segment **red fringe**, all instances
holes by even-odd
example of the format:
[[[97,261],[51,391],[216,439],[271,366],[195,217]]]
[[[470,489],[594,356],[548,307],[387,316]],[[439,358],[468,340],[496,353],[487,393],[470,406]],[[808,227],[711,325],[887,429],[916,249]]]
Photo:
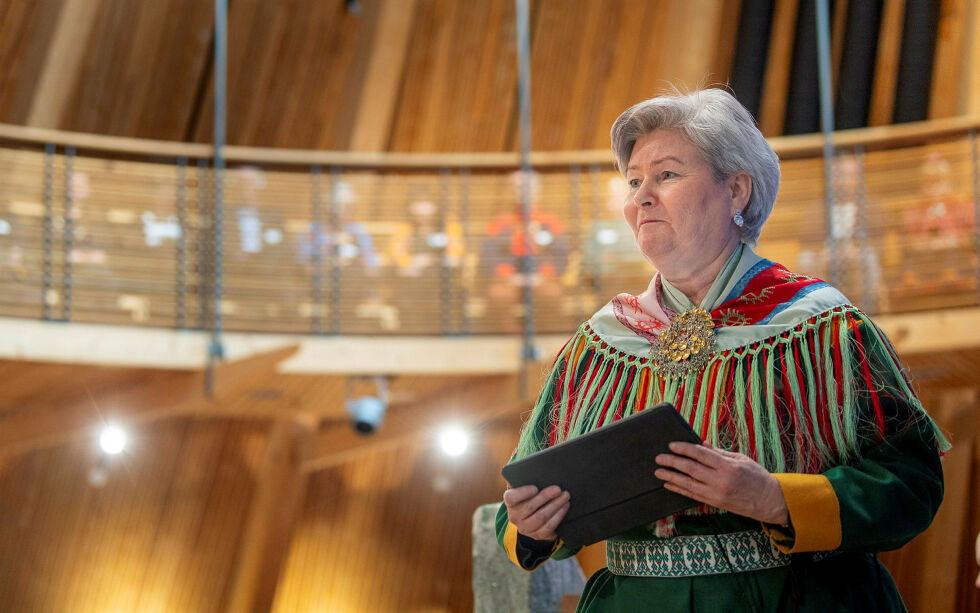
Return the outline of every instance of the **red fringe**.
[[[611,403],[613,394],[608,394],[600,415],[599,420],[597,424],[601,425],[607,411]],[[613,389],[615,389],[619,382],[620,377],[623,371],[624,366],[620,364],[619,372],[617,373],[613,382]],[[601,388],[608,376],[608,371],[607,374],[603,379],[598,387]],[[615,368],[615,364],[609,369],[609,373]]]
[[[620,403],[614,416],[614,421],[619,420],[622,416],[628,394],[624,393],[622,395]],[[633,367],[630,369],[629,380],[624,388],[628,390],[632,387],[638,368],[639,367]]]
[[[741,450],[758,462],[758,458],[754,434],[754,406],[752,406],[752,360],[747,360],[746,377],[746,398],[745,411],[747,423],[749,439],[749,450]]]
[[[869,392],[871,396],[875,419],[876,424],[879,430],[880,441],[884,439],[885,429],[884,417],[883,412],[877,392],[875,391],[870,371],[866,357],[860,332],[860,323],[853,319],[851,319],[859,353],[859,360],[861,364],[866,388]]]

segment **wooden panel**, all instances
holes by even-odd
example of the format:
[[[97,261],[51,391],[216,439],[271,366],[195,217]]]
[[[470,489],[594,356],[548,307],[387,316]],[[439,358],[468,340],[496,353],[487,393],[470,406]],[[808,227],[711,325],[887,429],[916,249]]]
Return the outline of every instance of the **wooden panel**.
[[[59,15],[55,32],[48,48],[43,69],[40,74],[26,125],[52,128],[58,127],[79,68],[99,4],[96,0],[66,0]]]
[[[99,467],[92,441],[84,441],[59,449],[36,452],[14,461],[0,479],[0,598],[11,611],[72,611],[83,613],[113,610],[160,612],[218,610],[244,520],[240,509],[247,508],[253,475],[249,457],[263,449],[263,429],[246,423],[197,423],[188,421],[155,427],[143,432],[130,451],[104,465],[104,486],[91,472]]]
[[[38,82],[37,75],[42,72],[48,47],[54,37],[58,19],[64,0],[38,0],[29,2],[17,1],[7,1],[0,3],[0,58],[5,58],[0,64],[0,121],[21,124],[27,123]]]
[[[798,11],[798,0],[777,0],[774,12],[762,94],[762,100],[760,108],[759,128],[766,137],[778,136],[782,133],[789,85],[789,74],[792,64],[793,47]]]
[[[380,8],[379,22],[374,34],[369,63],[361,97],[363,103],[359,108],[351,136],[350,151],[382,151],[387,149],[394,111],[398,98],[398,91],[407,47],[408,37],[416,4],[415,0],[406,0],[398,3],[386,2]]]
[[[892,0],[885,2],[881,21],[868,125],[879,126],[890,124],[892,120],[903,31],[905,0]]]
[[[472,611],[471,570],[471,516],[477,505],[498,501],[505,486],[498,469],[513,450],[519,420],[511,419],[496,428],[483,430],[474,448],[459,460],[448,459],[425,440],[312,475],[302,518],[299,523],[273,611],[324,610],[342,612],[431,610]]]
[[[712,39],[717,40],[713,65],[710,76],[710,83],[727,83],[731,81],[730,75],[735,55],[742,4],[742,0],[724,0],[721,17],[718,26],[718,31]]]
[[[127,0],[105,0],[100,4],[86,51],[61,127],[84,132],[177,140],[185,140],[187,127],[199,102],[196,98],[209,51],[209,31],[213,26],[213,9],[211,4],[194,0],[163,0],[151,3],[134,3]]]
[[[980,4],[971,1],[968,6],[966,38],[968,42],[964,62],[963,78],[966,97],[963,112],[970,115],[980,115]]]
[[[942,0],[938,25],[929,106],[929,118],[951,117],[963,111],[965,88],[969,87],[970,80],[962,67],[969,64],[967,55],[969,38],[968,36],[970,4],[977,4],[969,0]]]
[[[345,149],[359,98],[381,2],[364,2],[361,15],[348,14],[343,3],[274,3],[250,0],[233,3],[229,13],[228,70],[228,140],[230,144],[277,146],[292,143],[303,148]],[[210,74],[204,87],[198,123],[193,128],[192,137],[201,143],[211,141],[213,128],[213,85]]]
[[[508,0],[466,3],[449,0],[421,0],[417,3],[416,16],[402,80],[401,99],[394,118],[390,147],[391,151],[499,151],[505,149],[509,125],[516,110],[516,45],[513,34],[514,7]]]

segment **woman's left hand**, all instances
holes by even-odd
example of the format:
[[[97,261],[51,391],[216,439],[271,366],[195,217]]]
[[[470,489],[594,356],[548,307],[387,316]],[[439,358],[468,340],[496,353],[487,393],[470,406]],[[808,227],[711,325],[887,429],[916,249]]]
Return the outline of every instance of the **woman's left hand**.
[[[662,467],[655,470],[655,475],[664,481],[666,489],[727,511],[768,523],[788,525],[788,509],[779,483],[775,477],[759,464],[744,454],[718,449],[707,443],[700,445],[681,442],[670,443],[671,454],[660,454],[654,459]]]

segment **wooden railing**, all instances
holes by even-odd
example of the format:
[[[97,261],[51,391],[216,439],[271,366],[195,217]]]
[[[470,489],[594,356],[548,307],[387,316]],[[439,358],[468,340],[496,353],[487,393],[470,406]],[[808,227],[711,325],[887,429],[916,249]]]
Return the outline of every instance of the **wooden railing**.
[[[523,310],[515,233],[520,231],[511,172],[518,166],[517,153],[450,154],[356,153],[226,147],[229,169],[224,173],[223,316],[227,330],[341,334],[517,334]],[[0,316],[183,328],[207,327],[212,286],[211,146],[91,135],[0,125]],[[980,305],[978,230],[977,116],[836,133],[834,232],[828,232],[820,135],[775,138],[771,142],[782,159],[783,178],[777,203],[759,244],[760,253],[801,272],[829,278],[856,303],[874,314]],[[567,332],[617,292],[643,290],[653,271],[637,251],[619,211],[624,187],[608,151],[536,152],[531,158],[540,178],[532,230],[535,244],[535,319],[540,332]]]

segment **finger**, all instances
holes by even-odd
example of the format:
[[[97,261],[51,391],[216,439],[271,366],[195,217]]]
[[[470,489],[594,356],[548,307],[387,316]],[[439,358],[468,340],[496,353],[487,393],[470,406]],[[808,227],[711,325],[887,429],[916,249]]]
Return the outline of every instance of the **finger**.
[[[670,491],[683,495],[700,502],[717,506],[717,501],[712,488],[703,483],[699,483],[689,479],[681,479],[674,481],[665,481],[664,487]]]
[[[665,488],[673,492],[687,497],[702,503],[707,503],[706,500],[699,499],[697,495],[693,492],[682,487],[678,485],[669,483],[665,483]]]
[[[508,489],[504,492],[503,499],[506,506],[511,507],[521,503],[538,493],[538,488],[533,485],[528,485],[517,488]]]
[[[674,470],[691,476],[701,481],[704,481],[710,478],[709,471],[715,470],[695,460],[690,459],[686,457],[670,454],[661,454],[656,457],[657,465],[669,467]]]
[[[570,507],[570,502],[559,508],[555,514],[546,522],[545,527],[550,532],[554,532],[565,517]]]
[[[544,505],[531,515],[524,519],[518,527],[519,531],[523,528],[529,536],[539,535],[543,532],[547,532],[546,528],[552,520],[554,515],[569,504],[570,496],[565,491],[562,495]]]
[[[555,498],[562,494],[561,488],[557,486],[549,486],[538,493],[526,501],[519,504],[514,507],[518,512],[519,516],[528,517],[532,515],[539,509]]]
[[[673,442],[669,444],[671,452],[697,460],[701,463],[713,468],[718,466],[726,460],[716,449],[684,442]]]
[[[749,457],[744,454],[720,448],[721,447],[709,447],[714,451],[722,456],[734,459],[743,458]]]

